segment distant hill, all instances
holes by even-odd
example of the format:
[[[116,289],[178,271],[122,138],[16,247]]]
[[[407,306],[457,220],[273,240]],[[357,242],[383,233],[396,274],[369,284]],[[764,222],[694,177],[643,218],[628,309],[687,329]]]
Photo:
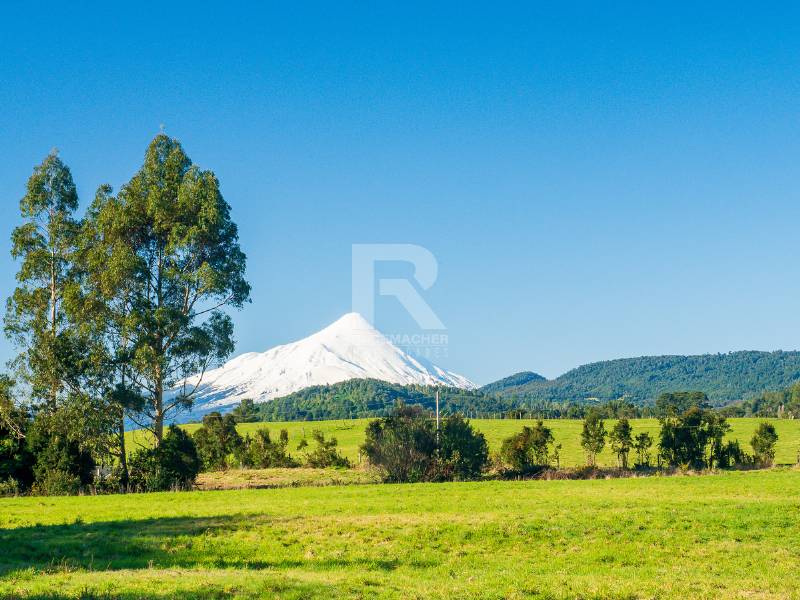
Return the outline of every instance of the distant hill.
[[[659,356],[621,359],[592,363],[576,368],[553,380],[531,377],[532,373],[519,373],[484,386],[481,391],[510,399],[538,402],[564,402],[594,399],[605,401],[623,397],[636,404],[645,404],[654,400],[663,392],[681,390],[699,390],[705,392],[713,404],[722,405],[756,396],[770,390],[783,389],[800,380],[800,351],[783,352],[740,351],[731,353],[690,356]]]
[[[544,382],[548,380],[537,373],[529,371],[524,371],[509,376],[481,387],[481,391],[491,394],[504,391],[509,388],[515,388],[533,382]]]
[[[373,379],[354,379],[334,384],[310,387],[289,395],[254,405],[258,420],[274,421],[287,420],[310,420],[359,418],[383,416],[389,413],[398,402],[409,404],[419,404],[432,411],[435,406],[435,387],[422,385],[401,385]],[[514,403],[503,398],[478,391],[449,387],[439,387],[440,397],[440,409],[443,413],[460,412],[470,414],[476,412],[485,413],[500,412],[512,409]]]

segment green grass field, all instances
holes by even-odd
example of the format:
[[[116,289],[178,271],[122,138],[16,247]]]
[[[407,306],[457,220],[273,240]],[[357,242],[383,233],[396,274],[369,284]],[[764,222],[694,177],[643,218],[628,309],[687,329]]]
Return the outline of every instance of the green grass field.
[[[0,499],[0,597],[7,598],[369,598],[744,598],[775,599],[800,598],[800,472],[787,468],[768,471],[733,472],[717,475],[582,481],[545,481],[319,487],[116,496]]]
[[[312,430],[320,428],[326,435],[333,435],[338,439],[342,454],[354,461],[358,462],[358,449],[363,440],[367,419],[347,421],[295,422],[275,423],[248,423],[237,426],[242,434],[266,427],[276,435],[280,429],[286,428],[290,436],[290,447],[292,451],[302,438],[310,436]],[[557,444],[562,443],[561,466],[578,466],[586,461],[580,445],[581,420],[551,420],[546,423],[553,429]],[[795,464],[800,446],[800,420],[772,419],[779,435],[775,463],[782,464]],[[473,425],[486,436],[492,450],[498,450],[502,440],[521,429],[523,425],[531,425],[534,421],[529,420],[472,420]],[[749,441],[758,423],[766,419],[739,418],[729,420],[732,430],[728,437],[738,439],[746,449],[750,450]],[[635,433],[648,430],[657,442],[659,427],[657,419],[639,419],[631,421]],[[129,432],[129,450],[149,442],[149,437],[143,432]],[[615,466],[615,459],[608,445],[599,458],[600,465]],[[200,425],[185,425],[191,432]],[[606,428],[610,430],[614,422],[610,420],[606,422]]]

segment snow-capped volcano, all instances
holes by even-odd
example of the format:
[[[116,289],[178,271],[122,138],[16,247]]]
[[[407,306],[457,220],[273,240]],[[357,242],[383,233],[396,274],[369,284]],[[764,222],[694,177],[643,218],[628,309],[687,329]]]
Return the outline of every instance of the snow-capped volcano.
[[[302,340],[273,348],[261,353],[245,353],[204,374],[194,399],[196,407],[201,410],[235,404],[246,398],[261,402],[284,396],[310,386],[338,383],[349,379],[372,378],[398,384],[444,385],[472,389],[477,386],[463,376],[444,370],[423,359],[413,357],[394,345],[358,313],[349,313],[322,330]],[[199,376],[194,376],[185,381],[189,390],[197,383]]]

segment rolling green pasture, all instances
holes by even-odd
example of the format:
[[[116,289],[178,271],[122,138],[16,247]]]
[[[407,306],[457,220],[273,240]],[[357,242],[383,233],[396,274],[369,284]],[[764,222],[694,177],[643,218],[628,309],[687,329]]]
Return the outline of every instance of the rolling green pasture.
[[[708,475],[577,481],[496,481],[467,483],[347,486],[80,497],[33,497],[0,499],[0,598],[87,598],[531,598],[700,599],[736,598],[781,599],[800,598],[800,470],[781,469]]]
[[[259,428],[268,428],[276,437],[279,430],[285,428],[289,433],[291,450],[304,437],[309,437],[313,429],[321,429],[326,435],[333,435],[338,439],[342,454],[358,463],[358,449],[363,440],[367,419],[341,421],[249,423],[239,425],[238,429],[243,435]],[[556,442],[562,444],[561,459],[562,466],[577,466],[586,462],[580,444],[580,434],[583,422],[579,420],[551,420],[546,422],[553,430]],[[800,420],[769,419],[775,426],[779,435],[776,457],[777,464],[795,464],[800,446]],[[472,420],[473,425],[486,436],[492,450],[498,450],[503,439],[520,430],[522,426],[534,424],[533,420]],[[737,438],[750,451],[749,441],[758,423],[766,419],[739,418],[728,420],[732,427],[730,438]],[[637,419],[631,421],[635,434],[648,430],[657,442],[659,427],[657,419]],[[129,432],[129,450],[149,442],[148,436],[144,431]],[[600,465],[611,466],[617,464],[608,444],[599,458]],[[199,425],[191,424],[184,427],[193,432]],[[605,427],[610,430],[615,421],[608,420]]]

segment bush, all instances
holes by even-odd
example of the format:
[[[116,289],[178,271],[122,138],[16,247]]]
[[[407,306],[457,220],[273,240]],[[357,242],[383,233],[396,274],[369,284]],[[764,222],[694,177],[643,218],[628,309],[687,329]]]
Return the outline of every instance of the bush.
[[[154,491],[191,489],[200,470],[200,462],[195,445],[191,437],[183,430],[172,424],[160,444],[156,448],[139,450],[129,459],[128,463],[131,488],[137,491]]]
[[[239,453],[244,441],[236,429],[236,421],[233,415],[228,414],[223,417],[219,412],[212,412],[202,418],[203,425],[192,435],[201,463],[202,471],[225,470],[229,465],[229,459],[234,453]]]
[[[487,465],[489,453],[485,437],[482,433],[475,431],[469,422],[459,415],[451,415],[444,420],[439,437],[438,460],[442,467],[447,464],[447,469],[441,469],[440,478],[447,479],[473,479],[479,477]]]
[[[6,497],[17,496],[21,494],[22,490],[20,485],[18,481],[14,478],[10,478],[5,480],[0,480],[0,497]]]
[[[75,495],[81,492],[82,486],[81,478],[67,471],[59,469],[51,469],[37,473],[37,478],[32,488],[33,495],[52,496]]]
[[[33,466],[34,484],[34,493],[46,495],[61,495],[78,493],[81,488],[91,485],[94,479],[95,461],[90,451],[81,447],[80,443],[74,440],[67,429],[69,425],[58,413],[40,413],[34,420],[27,435],[27,449],[35,459]]]
[[[437,439],[435,423],[431,416],[419,406],[398,405],[391,415],[369,423],[362,451],[372,465],[378,467],[383,472],[385,481],[398,482],[435,481],[473,478],[478,476],[485,467],[488,459],[488,449],[484,436],[473,429],[469,422],[458,416],[451,416],[445,419]]]
[[[753,449],[755,461],[764,466],[770,466],[773,464],[775,455],[775,447],[778,437],[774,425],[768,422],[761,422],[751,440],[751,445]]]
[[[338,441],[334,436],[326,440],[324,434],[318,430],[312,431],[312,438],[316,443],[316,447],[311,451],[305,453],[305,466],[316,468],[341,467],[350,467],[350,461],[339,453],[337,449]],[[310,445],[304,438],[298,446],[298,450],[304,450]]]
[[[505,466],[517,473],[524,474],[529,473],[547,468],[555,457],[551,452],[551,448],[554,442],[554,437],[551,429],[544,425],[540,419],[533,427],[524,426],[520,432],[504,440],[501,445],[500,456]]]
[[[300,466],[287,452],[288,442],[288,433],[286,429],[281,430],[278,441],[272,440],[268,429],[264,428],[256,431],[253,437],[246,436],[238,454],[240,465],[249,468],[283,468]]]
[[[366,430],[366,437],[362,450],[371,464],[381,469],[384,474],[384,480],[390,482],[413,482],[425,480],[431,470],[436,445],[435,426],[429,417],[420,406],[399,405],[390,416],[370,422]]]

